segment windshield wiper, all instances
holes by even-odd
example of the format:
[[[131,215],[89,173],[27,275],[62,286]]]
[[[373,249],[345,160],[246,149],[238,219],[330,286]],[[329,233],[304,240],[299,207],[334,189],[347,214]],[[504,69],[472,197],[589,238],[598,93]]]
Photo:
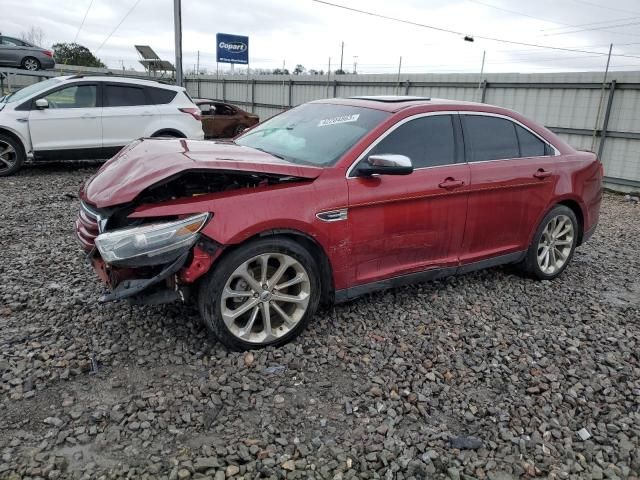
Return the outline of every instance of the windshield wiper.
[[[278,154],[273,153],[266,150],[262,148],[256,147],[251,147],[257,150],[261,151],[277,158],[287,161],[285,157]]]

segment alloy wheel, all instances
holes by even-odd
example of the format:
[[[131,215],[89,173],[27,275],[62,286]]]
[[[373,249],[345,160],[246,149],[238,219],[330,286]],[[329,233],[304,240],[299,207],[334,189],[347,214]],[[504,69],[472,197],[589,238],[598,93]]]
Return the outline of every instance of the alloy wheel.
[[[14,147],[10,144],[1,140],[0,141],[0,173],[7,171],[14,167],[18,160],[17,152]]]
[[[24,60],[24,68],[27,70],[33,71],[38,70],[39,66],[38,61],[34,59],[30,58],[28,58]]]
[[[257,344],[271,342],[287,334],[300,322],[307,310],[310,298],[310,282],[308,273],[301,263],[291,256],[283,253],[266,253],[254,257],[241,264],[229,277],[222,292],[220,305],[223,321],[232,334],[243,341]]]
[[[538,244],[537,255],[538,265],[543,273],[548,275],[552,275],[562,269],[568,260],[574,244],[574,228],[571,219],[565,215],[559,215],[550,219],[543,231]]]

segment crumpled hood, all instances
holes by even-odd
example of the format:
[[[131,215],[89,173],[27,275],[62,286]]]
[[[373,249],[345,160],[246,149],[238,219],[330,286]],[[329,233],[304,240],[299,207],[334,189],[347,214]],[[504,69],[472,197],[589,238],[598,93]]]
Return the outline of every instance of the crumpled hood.
[[[82,199],[100,208],[112,206],[132,201],[142,192],[151,186],[189,170],[205,171],[209,170],[232,171],[254,173],[264,173],[311,179],[317,178],[323,170],[317,167],[295,165],[258,150],[230,143],[179,139],[142,139],[132,143],[103,165],[101,169],[85,183],[80,193]]]

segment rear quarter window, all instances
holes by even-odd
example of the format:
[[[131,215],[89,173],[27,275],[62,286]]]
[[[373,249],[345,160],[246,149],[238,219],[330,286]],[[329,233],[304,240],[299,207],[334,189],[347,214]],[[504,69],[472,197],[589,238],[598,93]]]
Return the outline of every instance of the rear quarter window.
[[[178,92],[171,90],[160,88],[152,87],[148,87],[147,90],[151,103],[157,105],[170,103],[176,96]]]
[[[129,106],[146,105],[147,101],[144,88],[131,85],[104,85],[104,107],[118,107]]]

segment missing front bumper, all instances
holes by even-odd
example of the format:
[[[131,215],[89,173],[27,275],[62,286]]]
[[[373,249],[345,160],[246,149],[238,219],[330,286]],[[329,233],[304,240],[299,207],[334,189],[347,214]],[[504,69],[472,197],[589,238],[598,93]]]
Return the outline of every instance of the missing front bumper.
[[[131,279],[124,280],[117,285],[113,291],[100,297],[98,301],[102,303],[107,302],[128,299],[134,303],[154,304],[165,303],[177,300],[181,298],[179,291],[166,289],[157,291],[149,292],[148,291],[170,277],[176,274],[186,263],[190,252],[187,251],[182,254],[174,261],[161,270],[158,274],[151,278]],[[145,298],[140,298],[146,293]]]

